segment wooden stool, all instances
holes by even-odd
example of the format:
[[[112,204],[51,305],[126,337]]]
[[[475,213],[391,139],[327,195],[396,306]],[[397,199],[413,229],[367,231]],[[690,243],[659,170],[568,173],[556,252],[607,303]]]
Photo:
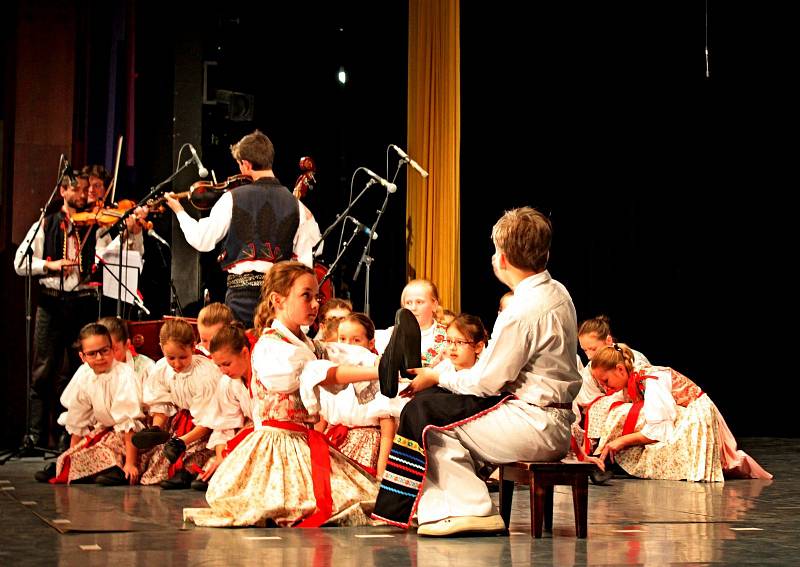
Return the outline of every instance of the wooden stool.
[[[554,485],[566,485],[572,487],[576,534],[577,538],[587,538],[588,508],[588,473],[597,467],[593,464],[574,460],[553,462],[517,462],[500,465],[500,513],[507,528],[510,523],[511,508],[515,482],[525,483],[530,486],[531,534],[533,538],[541,538],[543,528],[552,532],[553,500]]]

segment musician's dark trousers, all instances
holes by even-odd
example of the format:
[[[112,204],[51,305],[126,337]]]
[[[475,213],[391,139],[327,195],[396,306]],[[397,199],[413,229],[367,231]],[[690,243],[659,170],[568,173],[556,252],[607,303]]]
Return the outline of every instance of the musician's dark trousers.
[[[245,286],[247,287],[228,288],[225,299],[225,303],[232,311],[236,319],[242,322],[246,329],[252,328],[254,315],[259,302],[261,287]]]
[[[32,384],[30,393],[31,413],[28,435],[35,446],[47,447],[57,443],[63,428],[56,424],[57,417],[64,409],[60,404],[60,397],[67,384],[81,363],[77,350],[73,347],[83,326],[97,318],[97,304],[95,292],[57,292],[42,288],[36,313],[33,343]]]

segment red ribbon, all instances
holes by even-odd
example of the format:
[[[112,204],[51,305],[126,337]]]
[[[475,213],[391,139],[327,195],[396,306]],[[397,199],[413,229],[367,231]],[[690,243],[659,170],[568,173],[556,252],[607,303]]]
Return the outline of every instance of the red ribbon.
[[[584,429],[584,451],[586,455],[590,455],[592,451],[591,441],[588,434],[589,428],[589,411],[593,404],[607,396],[605,395],[601,395],[596,398],[586,406],[585,412]]]
[[[330,427],[325,433],[325,436],[333,447],[339,448],[346,441],[350,428],[341,424]]]

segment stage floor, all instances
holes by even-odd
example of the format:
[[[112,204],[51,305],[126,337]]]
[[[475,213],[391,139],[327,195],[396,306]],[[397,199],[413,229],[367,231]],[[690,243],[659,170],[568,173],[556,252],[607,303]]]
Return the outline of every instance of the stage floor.
[[[607,486],[590,486],[588,539],[575,539],[571,494],[567,487],[556,487],[553,532],[538,540],[531,539],[528,489],[516,488],[510,535],[443,539],[418,537],[413,530],[406,532],[392,527],[330,528],[304,530],[240,528],[234,529],[197,528],[182,522],[182,507],[205,506],[204,494],[194,491],[166,491],[151,487],[53,486],[34,482],[33,473],[42,467],[42,459],[13,460],[0,468],[0,565],[144,565],[151,566],[181,565],[358,566],[468,566],[551,564],[561,565],[700,564],[796,564],[800,555],[800,459],[797,439],[743,438],[739,444],[776,477],[773,481],[734,480],[721,484],[708,484],[614,478]]]

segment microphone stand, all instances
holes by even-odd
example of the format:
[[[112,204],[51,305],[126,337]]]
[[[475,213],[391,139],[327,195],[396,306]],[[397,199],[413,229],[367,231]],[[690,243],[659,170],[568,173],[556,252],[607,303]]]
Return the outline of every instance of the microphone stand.
[[[370,179],[365,185],[361,192],[355,198],[341,213],[337,215],[335,220],[323,233],[317,243],[313,246],[312,254],[315,258],[317,256],[320,248],[325,239],[333,230],[337,226],[346,218],[352,208],[366,192],[368,188],[376,183],[375,179]],[[323,278],[319,283],[320,288],[332,275],[334,268],[338,263],[343,255],[347,246],[354,237],[358,229],[357,227],[353,234],[338,253],[335,260]]]
[[[43,223],[45,213],[49,208],[60,186],[66,171],[64,167],[65,156],[61,154],[59,165],[59,174],[54,188],[41,212],[32,235],[28,241],[26,249],[17,267],[21,267],[26,260],[27,262],[25,293],[25,335],[26,357],[26,405],[25,432],[21,446],[16,449],[0,453],[0,465],[4,465],[9,459],[27,456],[36,451],[40,451],[44,456],[56,457],[60,452],[50,449],[36,446],[30,436],[32,373],[32,350],[31,346],[32,308],[32,271],[33,243]]]
[[[361,230],[359,226],[356,226],[353,232],[343,244],[334,261],[329,268],[327,272],[319,283],[320,288],[331,276],[331,275],[346,251],[351,242]],[[334,225],[339,222],[338,218]],[[346,217],[343,212],[342,217]]]
[[[369,255],[373,238],[371,236],[376,234],[376,228],[387,206],[391,192],[387,191],[383,203],[373,224],[370,229],[370,235],[362,253],[353,277],[354,282],[358,278],[362,265],[366,263],[366,270],[364,296],[364,312],[368,317],[370,314],[369,292],[370,290],[370,274],[371,264],[375,259]],[[394,182],[404,162],[401,161],[398,165],[391,182]]]

